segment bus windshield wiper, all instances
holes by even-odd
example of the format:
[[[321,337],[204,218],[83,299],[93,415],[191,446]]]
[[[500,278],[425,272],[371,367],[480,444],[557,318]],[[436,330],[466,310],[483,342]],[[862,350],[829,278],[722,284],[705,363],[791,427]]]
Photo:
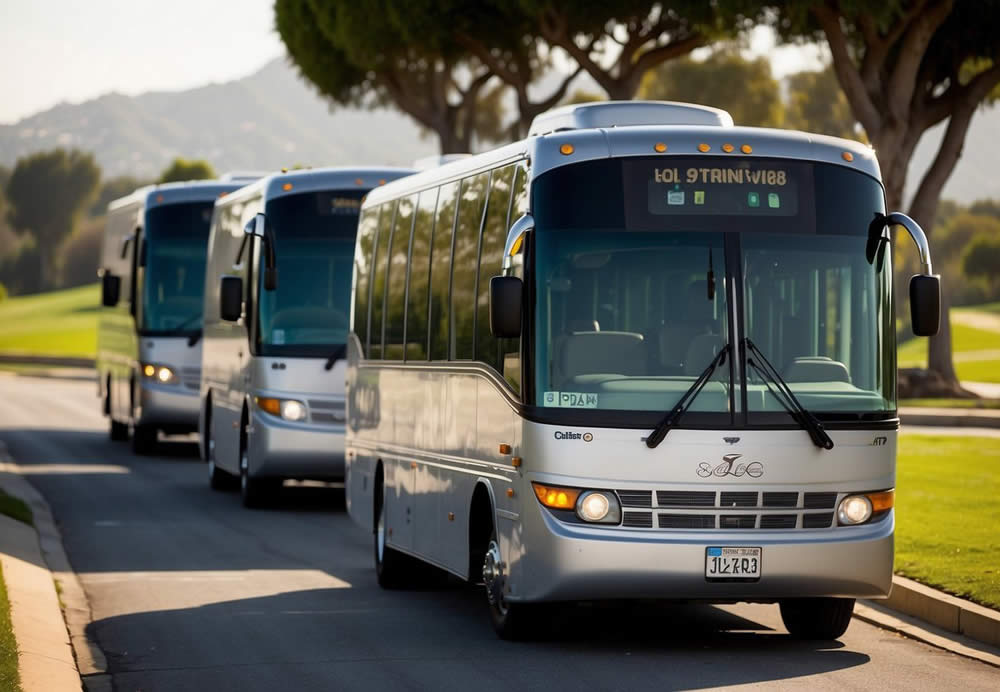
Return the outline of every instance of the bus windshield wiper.
[[[688,409],[710,379],[717,368],[724,364],[730,348],[728,342],[713,358],[707,367],[681,397],[670,411],[657,425],[652,432],[645,440],[647,447],[654,448],[659,445],[676,422]]]
[[[833,441],[826,432],[820,421],[799,402],[787,383],[783,379],[757,346],[747,337],[743,339],[747,352],[747,364],[755,370],[761,377],[765,385],[771,393],[800,425],[805,429],[816,446],[825,449],[832,449],[834,445]]]
[[[342,344],[344,345],[339,346],[335,352],[329,357],[325,364],[324,369],[329,371],[333,367],[336,362],[344,357],[346,350],[346,344]]]

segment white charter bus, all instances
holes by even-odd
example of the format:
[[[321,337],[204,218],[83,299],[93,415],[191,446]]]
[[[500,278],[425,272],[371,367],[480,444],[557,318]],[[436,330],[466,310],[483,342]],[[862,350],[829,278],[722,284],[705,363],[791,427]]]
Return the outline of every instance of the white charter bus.
[[[847,628],[855,599],[885,597],[892,576],[896,439],[895,340],[888,226],[903,224],[919,244],[924,272],[910,281],[914,332],[936,333],[939,291],[923,232],[905,215],[888,215],[875,153],[860,143],[796,132],[736,127],[724,111],[686,104],[615,102],[565,107],[537,117],[526,140],[375,189],[362,207],[355,260],[352,326],[348,351],[347,502],[353,520],[372,530],[376,573],[382,586],[406,586],[419,559],[484,586],[493,625],[502,638],[524,635],[544,603],[647,598],[778,603],[788,631],[803,638],[837,638]]]
[[[204,281],[205,321],[199,423],[202,457],[207,461],[210,487],[222,490],[238,477],[244,505],[262,505],[285,478],[331,480],[343,479],[345,347],[350,307],[352,265],[360,203],[371,188],[412,172],[406,168],[330,168],[274,174],[264,178],[218,201],[208,247],[208,265]]]
[[[110,203],[101,252],[102,307],[98,323],[97,383],[104,414],[110,418],[111,440],[128,440],[131,425],[133,450],[140,454],[151,453],[159,432],[188,433],[197,429],[201,355],[200,344],[206,244],[215,200],[247,182],[215,180],[165,184],[145,187]]]

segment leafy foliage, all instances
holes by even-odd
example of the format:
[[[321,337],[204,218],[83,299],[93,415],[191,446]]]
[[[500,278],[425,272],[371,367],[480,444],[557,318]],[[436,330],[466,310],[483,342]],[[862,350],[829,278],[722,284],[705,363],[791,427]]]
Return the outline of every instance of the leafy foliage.
[[[994,291],[1000,287],[1000,233],[995,233],[990,237],[981,237],[967,247],[962,260],[962,265],[966,275],[970,277],[979,278],[990,284]],[[1000,223],[997,228],[1000,230]]]
[[[804,71],[791,75],[788,79],[788,97],[785,124],[788,128],[852,139],[865,139],[863,135],[856,131],[856,120],[832,68],[819,71]]]
[[[213,168],[206,160],[190,160],[178,157],[162,172],[157,182],[159,183],[180,182],[194,180],[212,179],[217,176]]]
[[[704,61],[697,61],[688,56],[667,62],[646,73],[639,90],[639,97],[645,99],[682,101],[714,106],[729,111],[737,125],[779,127],[785,119],[779,84],[772,76],[769,59],[762,57],[748,61],[732,48],[715,51]]]

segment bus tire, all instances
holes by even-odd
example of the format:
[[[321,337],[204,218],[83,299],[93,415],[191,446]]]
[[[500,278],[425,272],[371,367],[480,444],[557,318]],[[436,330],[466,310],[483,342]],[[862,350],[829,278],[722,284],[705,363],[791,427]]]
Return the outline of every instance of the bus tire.
[[[373,550],[376,575],[379,586],[384,589],[397,589],[402,588],[408,584],[412,575],[414,564],[412,559],[387,545],[386,540],[386,502],[384,485],[381,467],[377,472],[377,478],[374,496],[375,503],[374,512]]]
[[[495,527],[491,534],[485,553],[482,575],[492,625],[497,635],[502,639],[510,641],[523,641],[539,636],[542,622],[541,615],[545,608],[545,604],[513,603],[509,602],[504,598],[505,569],[502,561]]]
[[[249,444],[248,435],[249,424],[245,413],[241,428],[242,432],[240,438],[240,486],[241,500],[244,507],[249,508],[260,508],[269,505],[277,488],[281,483],[280,479],[251,476],[249,472],[249,454],[248,450]]]
[[[129,439],[129,429],[127,424],[116,421],[116,420],[110,418],[109,435],[110,439],[117,442],[126,441]]]
[[[152,453],[157,443],[157,429],[149,425],[137,424],[133,430],[132,441],[132,452],[138,455],[148,455]]]
[[[834,640],[839,638],[846,632],[851,620],[855,599],[841,598],[806,598],[784,600],[780,602],[780,613],[785,626],[793,637],[805,640]]]

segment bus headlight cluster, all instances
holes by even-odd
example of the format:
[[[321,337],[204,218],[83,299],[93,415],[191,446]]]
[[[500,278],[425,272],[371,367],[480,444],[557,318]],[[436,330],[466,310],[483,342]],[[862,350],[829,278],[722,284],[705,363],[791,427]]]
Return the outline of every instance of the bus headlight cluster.
[[[142,373],[145,378],[150,379],[163,384],[171,384],[176,382],[177,378],[172,369],[164,365],[147,363],[142,365]]]
[[[551,509],[573,511],[577,518],[587,523],[619,524],[621,520],[621,506],[616,494],[610,491],[572,488],[552,486],[533,482],[532,485],[537,498],[541,504]]]
[[[837,513],[838,523],[843,526],[848,526],[862,524],[877,516],[882,515],[894,506],[894,490],[886,491],[848,495],[840,502]]]
[[[282,399],[267,397],[255,397],[255,404],[262,410],[272,415],[280,417],[285,420],[296,422],[304,421],[307,416],[306,406],[300,401],[288,399]]]

